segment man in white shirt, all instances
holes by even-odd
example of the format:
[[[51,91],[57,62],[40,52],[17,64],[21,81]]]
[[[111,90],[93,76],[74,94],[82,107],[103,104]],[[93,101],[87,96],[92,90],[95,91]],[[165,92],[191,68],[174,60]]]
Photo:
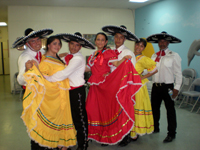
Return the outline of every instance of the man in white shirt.
[[[125,46],[124,43],[126,39],[132,41],[137,41],[139,40],[136,35],[135,35],[129,31],[127,29],[124,25],[119,26],[121,27],[110,25],[102,27],[102,30],[105,32],[114,36],[115,47],[114,50],[117,50],[119,54],[118,56],[118,60],[121,60],[124,56],[128,55],[132,56],[131,61],[135,67],[136,61],[135,56],[133,52],[134,51],[132,51]],[[113,72],[116,68],[117,67],[113,66],[111,68],[111,72]]]
[[[114,50],[117,50],[119,54],[118,55],[118,60],[120,61],[124,56],[128,55],[132,56],[131,61],[133,64],[134,67],[136,63],[136,61],[135,56],[133,52],[124,45],[124,43],[126,39],[132,41],[137,41],[139,40],[136,35],[135,35],[129,31],[127,29],[124,25],[119,26],[121,27],[116,26],[108,25],[110,26],[106,26],[102,27],[102,30],[105,32],[114,36],[115,47]],[[120,148],[121,147],[127,146],[130,141],[129,133],[128,135],[124,137],[124,138],[119,144]],[[115,66],[111,66],[111,72],[113,72],[116,68]]]
[[[67,55],[64,59],[65,63],[69,65],[63,70],[58,72],[51,76],[45,78],[49,81],[52,82],[61,81],[67,78],[69,79],[70,86],[71,88],[69,92],[70,92],[70,99],[72,115],[73,120],[75,127],[77,131],[77,136],[78,146],[77,150],[86,150],[88,146],[87,142],[88,132],[88,126],[87,113],[85,107],[85,99],[86,97],[84,84],[85,84],[84,76],[85,68],[86,64],[85,59],[81,53],[79,51],[81,50],[82,46],[86,48],[95,49],[95,48],[90,42],[83,38],[82,39],[82,35],[78,32],[77,31],[74,35],[72,34],[62,34],[60,35],[62,39],[69,43],[68,45],[69,47],[70,54]]]
[[[152,108],[154,120],[154,133],[158,133],[160,131],[159,126],[160,112],[160,108],[162,100],[164,100],[166,109],[167,111],[168,133],[167,137],[165,138],[163,142],[165,143],[170,142],[176,137],[176,129],[177,125],[176,118],[176,114],[174,104],[174,100],[173,100],[178,94],[182,81],[181,59],[177,52],[176,53],[168,49],[169,42],[170,43],[179,43],[182,41],[181,40],[173,36],[166,33],[167,32],[161,32],[163,33],[151,35],[147,39],[147,41],[153,43],[158,43],[158,44],[160,51],[152,55],[152,59],[156,62],[157,62],[158,73],[152,76],[152,80],[154,83],[152,88],[151,99]],[[169,90],[173,90],[173,94],[171,97],[169,94]]]
[[[35,60],[39,65],[40,62],[42,57],[41,48],[42,44],[41,43],[41,38],[43,38],[48,35],[52,33],[54,31],[51,29],[44,29],[36,31],[30,28],[29,28],[25,30],[25,36],[18,39],[13,43],[12,47],[15,48],[22,47],[20,46],[26,45],[26,49],[22,52],[18,59],[18,66],[19,72],[17,78],[18,81],[21,86],[22,84],[22,86],[24,90],[23,92],[24,92],[26,87],[25,88],[26,84],[23,74],[27,71],[25,65],[27,61],[31,60]],[[31,141],[31,149],[34,150],[42,148],[40,145],[32,140]],[[44,54],[44,49],[43,52]]]
[[[24,86],[25,89],[26,83],[23,75],[26,71],[25,64],[28,60],[34,60],[39,63],[40,63],[41,57],[42,57],[42,53],[44,53],[44,50],[40,48],[42,47],[41,38],[42,38],[52,33],[54,31],[51,29],[44,29],[36,31],[30,28],[29,28],[25,30],[25,36],[21,38],[15,42],[14,41],[13,48],[15,48],[20,47],[24,45],[26,45],[26,49],[21,53],[18,59],[18,65],[19,73],[17,77],[17,81],[18,81],[20,85]]]

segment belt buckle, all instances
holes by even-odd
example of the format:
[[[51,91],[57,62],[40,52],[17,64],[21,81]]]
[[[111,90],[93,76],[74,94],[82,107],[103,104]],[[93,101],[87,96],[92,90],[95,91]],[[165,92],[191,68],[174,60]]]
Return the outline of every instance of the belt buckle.
[[[160,82],[160,86],[162,86],[162,84]]]
[[[155,83],[156,87],[158,87],[158,85],[159,84]]]

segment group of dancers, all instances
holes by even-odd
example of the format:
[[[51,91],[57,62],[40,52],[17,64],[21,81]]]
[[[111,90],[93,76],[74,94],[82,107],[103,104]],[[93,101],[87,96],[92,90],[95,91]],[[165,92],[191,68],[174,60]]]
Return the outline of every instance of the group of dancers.
[[[81,33],[77,32],[73,34],[65,33],[53,35],[47,38],[46,46],[46,50],[41,50],[41,39],[53,33],[53,29],[44,29],[36,31],[30,28],[25,30],[25,35],[18,39],[13,44],[13,48],[17,48],[26,45],[26,49],[23,51],[18,60],[19,74],[17,78],[18,82],[22,85],[25,90],[23,98],[23,111],[21,117],[27,129],[28,134],[31,139],[31,150],[57,149],[64,150],[69,149],[78,143],[77,150],[87,150],[89,140],[93,140],[100,143],[104,146],[118,144],[125,147],[131,140],[137,140],[138,137],[146,134],[150,134],[154,132],[154,122],[150,100],[146,85],[148,78],[158,72],[155,61],[143,55],[142,52],[145,48],[147,44],[145,39],[139,38],[129,31],[123,26],[115,26],[109,25],[102,28],[103,32],[97,33],[94,41],[97,49],[91,54],[87,61],[87,66],[85,59],[80,51],[82,47],[90,49],[95,49],[94,45],[83,37]],[[85,87],[84,72],[91,71],[91,75],[87,83],[90,85],[87,97],[86,98]],[[106,33],[114,36],[115,46],[114,50],[107,48],[108,38]],[[57,55],[62,46],[62,41],[67,42],[69,49],[69,53]],[[134,53],[124,45],[125,40],[135,41]],[[147,74],[142,73],[146,68]]]

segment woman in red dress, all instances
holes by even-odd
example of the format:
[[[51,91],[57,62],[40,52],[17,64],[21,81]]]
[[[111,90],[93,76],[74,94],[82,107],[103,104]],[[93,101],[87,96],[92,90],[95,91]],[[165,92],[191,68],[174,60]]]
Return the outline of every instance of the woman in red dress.
[[[96,141],[103,144],[116,144],[124,138],[130,131],[134,125],[134,105],[135,103],[134,96],[141,86],[142,86],[139,74],[135,70],[133,65],[130,60],[129,61],[130,56],[125,56],[122,60],[118,61],[116,52],[110,49],[106,49],[106,47],[108,40],[107,36],[101,32],[96,35],[95,42],[98,50],[96,51],[89,57],[87,66],[85,71],[91,71],[92,74],[88,81],[90,87],[86,102],[86,107],[88,118],[88,138]],[[118,68],[111,73],[110,72],[110,66],[114,65]]]

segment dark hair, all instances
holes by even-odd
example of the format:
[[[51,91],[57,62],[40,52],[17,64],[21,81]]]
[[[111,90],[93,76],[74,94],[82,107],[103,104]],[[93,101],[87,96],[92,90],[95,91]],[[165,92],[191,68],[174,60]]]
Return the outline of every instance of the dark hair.
[[[55,39],[58,39],[60,43],[60,44],[62,48],[62,43],[60,37],[58,36],[49,36],[51,37],[47,38],[46,47],[47,52],[48,50],[48,45],[52,43]]]
[[[47,38],[46,47],[46,51],[48,51],[48,45],[52,43],[55,39],[58,39],[60,43],[60,44],[62,48],[62,43],[60,37],[58,36],[49,36],[51,37]],[[58,55],[59,54],[56,54],[57,58],[64,64],[65,64],[60,58]]]
[[[98,32],[100,33],[97,33],[94,40],[96,41],[97,36],[101,34],[102,35],[104,36],[106,41],[108,41],[108,38],[106,34],[102,32]],[[103,49],[105,49],[107,46],[107,44],[106,44]]]
[[[144,47],[146,47],[147,43],[145,39],[141,38],[139,38],[141,39],[135,42],[138,43],[143,43]]]

